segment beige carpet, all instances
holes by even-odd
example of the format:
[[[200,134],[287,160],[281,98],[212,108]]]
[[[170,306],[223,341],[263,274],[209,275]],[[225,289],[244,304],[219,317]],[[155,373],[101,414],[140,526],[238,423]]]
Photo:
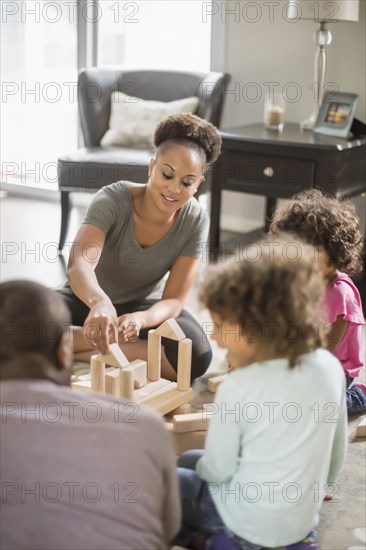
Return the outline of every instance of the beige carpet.
[[[319,528],[321,550],[366,550],[366,496],[365,492],[366,484],[366,438],[355,438],[356,427],[363,416],[352,415],[349,422],[349,443],[346,463],[338,481],[338,492],[333,501],[323,503]]]

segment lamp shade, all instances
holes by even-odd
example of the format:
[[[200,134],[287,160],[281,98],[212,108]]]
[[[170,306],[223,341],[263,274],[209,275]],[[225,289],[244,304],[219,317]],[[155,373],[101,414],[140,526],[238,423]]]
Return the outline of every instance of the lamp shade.
[[[288,19],[301,19],[312,20],[315,22],[327,21],[327,22],[350,21],[357,22],[359,19],[359,0],[318,0],[314,1],[308,0],[290,0],[288,8]]]

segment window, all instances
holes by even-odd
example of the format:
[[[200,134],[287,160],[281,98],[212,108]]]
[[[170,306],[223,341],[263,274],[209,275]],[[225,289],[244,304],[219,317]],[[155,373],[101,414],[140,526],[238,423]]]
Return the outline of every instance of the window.
[[[130,69],[137,68],[175,70],[210,71],[211,23],[211,17],[207,16],[210,2],[199,0],[167,0],[123,1],[103,0],[99,5],[98,40],[99,44],[98,59],[98,65],[122,65]]]
[[[123,65],[127,68],[144,68],[174,70],[209,71],[211,42],[211,2],[206,0],[149,0],[139,1],[105,0],[55,0],[51,2],[36,0],[1,1],[1,114],[2,118],[1,139],[1,182],[53,190],[57,190],[57,157],[78,147],[77,74],[79,68],[92,65]]]
[[[77,102],[76,90],[77,68],[77,19],[75,11],[70,10],[71,5],[61,1],[46,3],[28,0],[24,1],[3,3],[1,30],[2,103],[1,108],[2,121],[1,142],[1,181],[5,183],[16,183],[49,189],[57,189],[57,159],[60,154],[65,153],[77,147]]]

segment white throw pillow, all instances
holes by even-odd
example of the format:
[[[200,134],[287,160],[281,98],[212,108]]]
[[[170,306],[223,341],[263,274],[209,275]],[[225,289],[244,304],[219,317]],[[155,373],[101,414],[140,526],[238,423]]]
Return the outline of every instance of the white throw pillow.
[[[190,97],[168,102],[164,102],[145,100],[127,95],[121,92],[113,92],[111,96],[111,114],[109,124],[109,128],[101,140],[101,146],[112,146],[110,145],[137,147],[149,147],[153,148],[153,133],[158,122],[164,117],[168,115],[180,112],[190,112],[194,113],[197,109],[199,102],[199,97]]]

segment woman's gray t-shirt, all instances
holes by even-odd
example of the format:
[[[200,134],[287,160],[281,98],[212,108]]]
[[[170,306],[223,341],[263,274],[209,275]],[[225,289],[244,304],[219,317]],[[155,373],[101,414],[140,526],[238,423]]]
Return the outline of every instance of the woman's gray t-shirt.
[[[100,287],[104,290],[114,304],[121,304],[133,301],[139,301],[152,296],[160,298],[163,288],[162,279],[171,268],[177,258],[181,256],[202,257],[207,238],[209,220],[208,215],[196,199],[192,198],[180,209],[175,223],[166,236],[154,245],[144,248],[136,241],[133,215],[134,211],[132,198],[127,182],[120,181],[104,187],[96,194],[87,211],[83,224],[91,224],[101,229],[106,235],[105,244],[98,264],[95,271]],[[93,247],[91,242],[87,249],[84,253],[84,257],[93,258]]]

